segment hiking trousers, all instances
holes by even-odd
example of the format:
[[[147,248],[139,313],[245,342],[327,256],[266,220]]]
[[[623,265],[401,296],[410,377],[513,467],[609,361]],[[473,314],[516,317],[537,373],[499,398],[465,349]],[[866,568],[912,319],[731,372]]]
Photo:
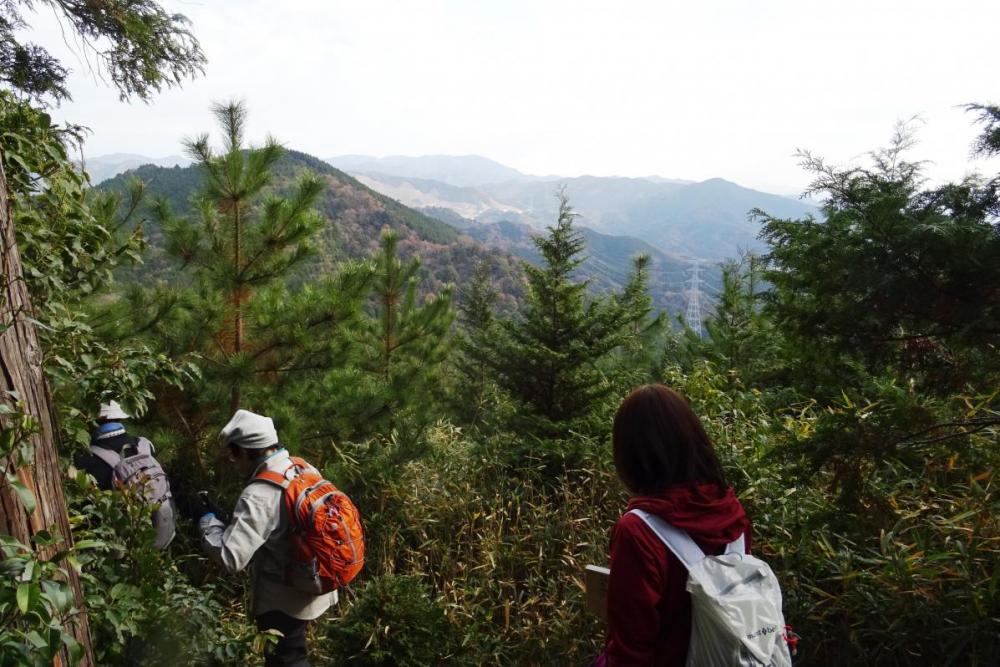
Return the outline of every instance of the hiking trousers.
[[[265,667],[311,667],[307,657],[306,636],[309,621],[297,619],[280,611],[272,610],[256,617],[256,624],[259,630],[263,631],[272,629],[280,631],[283,635],[275,645],[269,647],[265,661]]]

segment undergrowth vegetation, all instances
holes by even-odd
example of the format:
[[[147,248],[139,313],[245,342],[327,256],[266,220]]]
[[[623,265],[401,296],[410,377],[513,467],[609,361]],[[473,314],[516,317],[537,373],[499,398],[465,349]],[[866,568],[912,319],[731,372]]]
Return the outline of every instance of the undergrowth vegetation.
[[[201,556],[190,519],[167,552],[152,548],[149,508],[125,491],[102,492],[68,463],[87,442],[88,418],[99,401],[117,397],[141,417],[131,429],[153,436],[180,498],[203,487],[232,502],[243,483],[227,466],[215,436],[232,406],[274,415],[284,443],[313,462],[356,501],[364,517],[368,546],[367,570],[311,630],[314,663],[372,665],[588,664],[603,646],[603,628],[584,603],[583,567],[606,562],[610,528],[628,501],[610,458],[609,424],[620,399],[636,384],[661,381],[683,392],[705,424],[753,524],[754,550],[770,562],[783,586],[786,616],[802,637],[801,665],[995,665],[1000,652],[1000,497],[996,484],[1000,414],[1000,239],[996,226],[1000,183],[976,178],[930,191],[922,189],[918,163],[906,162],[904,134],[864,168],[837,170],[805,155],[825,200],[822,220],[777,220],[758,212],[771,252],[725,266],[724,292],[703,336],[652,311],[643,258],[623,294],[591,295],[574,272],[585,249],[565,196],[555,224],[536,240],[543,262],[528,269],[522,309],[501,314],[486,270],[470,284],[422,297],[418,260],[402,261],[390,230],[368,261],[343,263],[313,282],[292,271],[314,251],[312,239],[328,222],[310,210],[323,185],[306,174],[285,190],[268,180],[280,146],[244,151],[239,104],[219,106],[227,150],[216,155],[202,138],[190,145],[212,179],[186,218],[159,204],[144,209],[140,184],[129,199],[89,192],[66,156],[73,135],[7,95],[0,95],[8,145],[3,156],[59,421],[75,548],[45,559],[4,536],[0,598],[0,663],[39,665],[60,651],[81,655],[62,629],[76,609],[55,567],[64,560],[80,573],[96,658],[102,665],[258,664],[271,637],[251,629],[244,576],[224,577]],[[158,221],[184,282],[120,285],[112,269],[141,260],[142,233],[123,221]],[[27,425],[4,405],[3,460],[13,464]],[[236,204],[221,191],[228,172],[253,183]]]

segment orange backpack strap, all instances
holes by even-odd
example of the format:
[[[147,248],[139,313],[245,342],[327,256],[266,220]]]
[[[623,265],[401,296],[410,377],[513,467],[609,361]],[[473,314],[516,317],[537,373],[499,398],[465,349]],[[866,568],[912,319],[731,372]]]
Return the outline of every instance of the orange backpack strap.
[[[311,473],[318,474],[314,467],[309,464],[303,459],[299,457],[289,457],[290,463],[283,473],[267,470],[259,472],[253,479],[253,481],[261,481],[270,483],[279,487],[284,490],[288,488],[292,480],[302,473]]]
[[[291,462],[283,473],[269,470],[265,470],[258,473],[254,476],[253,481],[263,481],[277,486],[283,490],[287,489],[291,482],[298,474],[288,474],[294,468],[302,466],[305,462],[297,457],[291,457]]]
[[[302,458],[300,457],[290,457],[291,464],[297,467],[300,473],[308,473],[319,474],[317,469]]]
[[[284,490],[289,486],[291,480],[288,479],[280,473],[273,471],[266,470],[256,474],[252,481],[260,481],[272,484]]]

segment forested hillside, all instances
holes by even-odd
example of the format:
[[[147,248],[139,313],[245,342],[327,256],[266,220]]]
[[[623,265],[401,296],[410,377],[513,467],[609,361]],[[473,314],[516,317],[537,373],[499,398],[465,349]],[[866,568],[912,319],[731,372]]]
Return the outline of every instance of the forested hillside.
[[[383,226],[399,231],[401,256],[421,258],[422,289],[434,292],[448,283],[467,284],[481,262],[488,266],[503,309],[509,310],[524,296],[520,268],[511,255],[538,264],[541,258],[530,238],[537,232],[528,226],[511,223],[473,223],[446,210],[415,211],[364,186],[354,178],[306,154],[292,151],[277,165],[274,189],[281,191],[305,168],[323,176],[329,187],[317,207],[328,223],[315,240],[315,257],[300,269],[305,274],[326,273],[344,259],[364,257],[371,253]],[[688,258],[666,254],[634,238],[604,235],[584,228],[588,250],[575,275],[588,282],[597,295],[625,288],[634,257],[647,254],[650,258],[650,290],[656,308],[675,317],[684,312],[688,297],[685,292],[691,264]],[[126,192],[133,178],[145,183],[149,202],[164,197],[174,210],[186,211],[199,182],[198,167],[164,168],[146,165],[102,182],[100,190]],[[162,234],[154,217],[144,222],[144,234],[150,245],[141,267],[124,270],[125,282],[139,282],[172,277],[172,270],[164,257]],[[703,272],[705,299],[711,299],[719,290],[720,273],[717,266],[706,264]],[[555,186],[547,196],[557,202]]]
[[[1000,640],[1000,175],[969,175],[959,182],[931,184],[907,126],[850,167],[801,153],[821,208],[816,216],[766,209],[746,212],[761,230],[760,249],[724,264],[716,307],[703,315],[704,335],[671,324],[654,299],[655,257],[637,256],[628,271],[593,286],[581,275],[587,258],[624,252],[581,230],[570,190],[557,197],[544,231],[515,245],[528,263],[484,247],[448,225],[398,204],[312,157],[284,150],[276,139],[248,142],[248,107],[237,100],[211,106],[213,121],[182,139],[193,168],[139,168],[139,181],[116,180],[92,189],[72,157],[83,130],[55,123],[47,108],[69,95],[66,70],[44,49],[19,43],[25,3],[0,3],[0,129],[0,259],[4,268],[0,358],[6,390],[0,403],[0,665],[260,665],[280,637],[256,626],[248,573],[205,556],[204,527],[256,502],[244,498],[239,448],[220,441],[220,431],[239,408],[274,418],[265,452],[284,445],[351,497],[364,520],[365,567],[332,608],[308,624],[309,660],[316,665],[588,665],[603,651],[607,628],[585,604],[584,566],[608,563],[609,532],[630,501],[611,452],[612,421],[625,395],[645,383],[663,383],[683,395],[714,444],[726,478],[751,520],[752,552],[769,562],[781,584],[785,617],[801,637],[799,665],[997,665]],[[124,3],[53,3],[74,34],[107,40],[116,48],[96,53],[122,98],[146,99],[201,72],[206,60],[185,19],[148,0]],[[95,431],[98,405],[120,401],[129,433],[148,437],[168,474],[180,517],[169,549],[154,548],[153,505],[136,485],[100,485],[80,469],[92,444],[111,431]],[[976,129],[974,156],[1000,157],[1000,105],[966,106]]]
[[[523,290],[519,267],[503,252],[491,252],[445,223],[417,212],[369,189],[350,176],[307,154],[291,151],[275,167],[272,189],[277,192],[286,191],[303,170],[310,170],[321,177],[326,187],[316,207],[326,222],[313,240],[314,256],[299,270],[305,275],[327,275],[342,260],[369,256],[378,246],[379,235],[384,228],[393,229],[399,236],[399,253],[406,258],[417,256],[421,259],[422,290],[438,293],[446,284],[466,283],[479,265],[485,262],[508,307],[522,297]],[[162,198],[178,213],[190,210],[191,200],[202,180],[198,166],[165,168],[146,165],[103,182],[99,187],[104,191],[126,193],[133,178],[146,184],[147,204]],[[155,216],[145,216],[144,233],[150,245],[142,268],[130,271],[128,281],[173,278],[173,267],[165,259],[162,232]]]
[[[588,280],[594,293],[603,294],[622,290],[628,282],[634,259],[642,254],[650,259],[648,287],[655,309],[676,316],[684,313],[690,296],[687,292],[692,264],[691,258],[664,253],[646,243],[631,237],[606,235],[581,226],[580,231],[586,242],[586,251],[576,274],[579,278]],[[508,252],[533,264],[539,264],[543,259],[531,238],[539,233],[527,225],[503,221],[492,223],[474,222],[459,218],[439,209],[425,211],[429,215],[447,221],[486,246]],[[721,286],[721,271],[718,265],[705,265],[701,277],[703,281],[698,287],[707,303],[717,294]]]

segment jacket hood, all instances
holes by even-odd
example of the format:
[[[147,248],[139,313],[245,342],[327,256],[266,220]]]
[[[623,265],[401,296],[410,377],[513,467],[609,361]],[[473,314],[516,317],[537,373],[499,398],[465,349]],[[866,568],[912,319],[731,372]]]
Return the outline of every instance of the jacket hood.
[[[654,496],[639,496],[631,498],[627,510],[640,509],[656,515],[675,527],[684,530],[697,542],[709,548],[720,548],[735,540],[749,529],[749,520],[742,506],[731,488],[726,488],[722,493],[715,484],[673,486]]]

